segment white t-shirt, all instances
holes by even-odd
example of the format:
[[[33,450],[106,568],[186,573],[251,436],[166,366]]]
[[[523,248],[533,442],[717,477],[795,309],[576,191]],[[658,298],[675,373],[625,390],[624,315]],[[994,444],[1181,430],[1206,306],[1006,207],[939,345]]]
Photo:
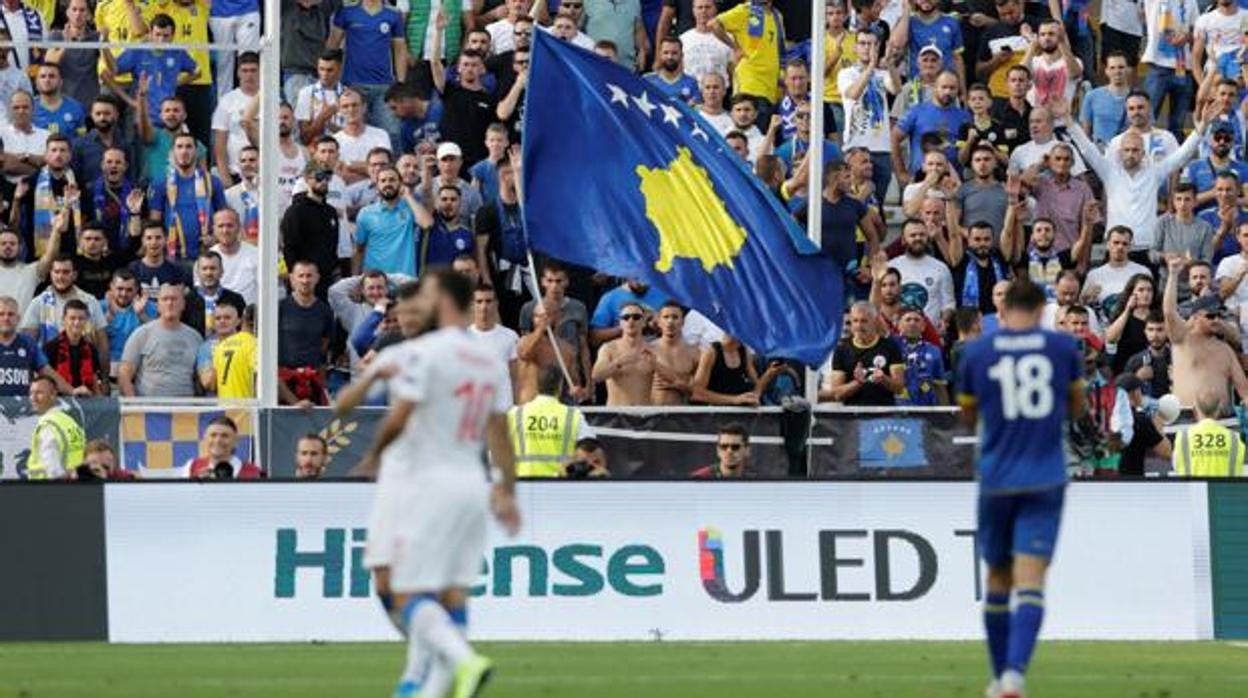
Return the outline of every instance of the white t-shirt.
[[[259,257],[258,250],[253,246],[244,242],[240,242],[239,249],[232,256],[224,252],[220,244],[210,248],[222,256],[222,274],[220,282],[221,286],[240,294],[249,305],[257,301],[257,286],[259,275]]]
[[[1163,42],[1163,26],[1173,30],[1192,31],[1196,20],[1200,13],[1196,0],[1144,0],[1146,30],[1146,40],[1142,57],[1142,62],[1168,68],[1176,68],[1176,53],[1169,44]],[[1184,50],[1183,55],[1185,62],[1190,58],[1190,51]]]
[[[726,85],[730,78],[728,69],[732,56],[732,49],[717,38],[713,32],[700,32],[695,29],[690,29],[679,36],[683,49],[685,72],[700,80],[706,74],[717,73],[724,77]]]
[[[731,116],[726,110],[718,114],[712,115],[699,110],[695,110],[696,113],[722,136],[723,136],[735,129]]]
[[[723,330],[710,321],[707,317],[692,308],[686,315],[683,326],[682,337],[685,342],[701,350],[711,346],[715,342],[722,341],[724,334]]]
[[[293,111],[297,123],[304,123],[312,121],[321,111],[327,103],[337,104],[338,100],[345,88],[341,83],[331,88],[323,87],[318,81],[301,88],[297,95]],[[326,133],[332,133],[341,128],[344,122],[344,116],[340,111],[326,124]]]
[[[379,147],[391,151],[391,141],[386,131],[376,127],[366,125],[364,131],[358,136],[352,136],[343,129],[332,135],[338,141],[340,150],[339,158],[342,163],[352,163],[365,161],[369,152],[374,148]]]
[[[1241,337],[1248,337],[1248,283],[1241,282],[1227,299],[1227,306],[1235,312],[1240,327]],[[1248,262],[1242,255],[1234,255],[1222,259],[1218,264],[1215,275],[1215,280],[1219,282],[1223,279],[1235,277]]]
[[[1059,307],[1055,301],[1050,301],[1044,308],[1041,320],[1041,326],[1046,329],[1058,332],[1057,321]],[[1089,331],[1099,337],[1103,337],[1102,327],[1096,313],[1090,311],[1088,315],[1089,325]]]
[[[28,76],[10,62],[8,67],[0,70],[0,127],[7,127],[9,123],[8,106],[11,96],[20,89],[24,90],[33,94],[32,84]]]
[[[516,45],[514,33],[515,25],[511,20],[504,18],[486,25],[485,30],[491,35],[491,50],[494,55],[515,49]]]
[[[22,132],[10,123],[0,127],[0,139],[3,143],[4,153],[19,156],[24,154],[43,155],[46,150],[46,142],[49,135],[49,131],[32,125],[30,133]],[[7,176],[10,182],[15,183],[23,178],[18,176]]]
[[[516,332],[502,325],[496,325],[489,330],[480,330],[474,325],[469,327],[469,333],[494,350],[507,364],[518,359],[518,345],[519,337]],[[508,374],[507,389],[509,396],[513,395],[513,390],[510,380],[510,374]]]
[[[213,131],[220,131],[228,133],[227,148],[229,167],[232,172],[239,172],[238,165],[239,156],[243,148],[250,143],[243,128],[242,121],[243,114],[254,97],[246,95],[240,88],[235,88],[221,97],[212,116],[211,126]]]
[[[1241,48],[1244,25],[1248,20],[1248,12],[1233,5],[1237,10],[1229,15],[1224,14],[1216,7],[1197,18],[1195,23],[1194,36],[1204,38],[1205,45],[1206,67],[1216,66],[1216,58],[1225,53]]]
[[[0,295],[10,297],[16,300],[18,304],[19,316],[23,313],[33,297],[39,282],[36,262],[28,263],[17,262],[10,266],[0,265]]]
[[[931,255],[915,258],[907,254],[890,260],[889,266],[896,269],[901,275],[901,293],[903,298],[922,305],[925,313],[933,323],[940,323],[942,312],[954,310],[956,306],[953,279],[948,266]]]
[[[1053,147],[1060,142],[1055,137],[1043,144],[1039,144],[1034,141],[1028,141],[1014,149],[1010,156],[1008,169],[1012,172],[1021,172],[1034,164],[1041,162]],[[1079,176],[1086,172],[1086,167],[1077,149],[1072,144],[1071,148],[1074,153],[1074,162],[1071,169],[1072,176]]]
[[[481,342],[466,330],[450,326],[385,349],[379,353],[365,373],[373,372],[384,366],[398,366],[400,372],[387,382],[390,400],[403,400],[416,404],[402,433],[383,453],[379,484],[423,475],[460,476],[481,481],[485,478],[480,458],[485,448],[486,425],[491,416],[505,414],[512,404],[507,365],[493,348]]]
[[[22,5],[19,5],[17,11],[10,11],[6,6],[2,9],[5,25],[8,29],[11,40],[14,44],[10,58],[11,62],[15,61],[17,67],[24,70],[29,68],[31,64],[29,41],[30,37]]]
[[[1106,263],[1090,270],[1085,281],[1085,287],[1094,284],[1098,285],[1100,289],[1098,297],[1099,302],[1104,305],[1108,299],[1121,293],[1131,277],[1138,274],[1152,275],[1147,267],[1128,260],[1122,267],[1113,267]]]
[[[1118,31],[1140,37],[1144,34],[1144,29],[1140,14],[1141,0],[1102,0],[1101,19],[1102,23]]]
[[[281,216],[290,205],[293,197],[293,193],[296,183],[302,181],[307,160],[302,147],[296,147],[296,153],[294,157],[287,157],[279,146],[275,151],[278,158],[279,221]]]
[[[845,116],[845,124],[843,134],[843,148],[864,147],[875,153],[890,153],[890,122],[887,105],[887,97],[883,96],[879,113],[874,113],[859,99],[852,99],[847,96],[849,88],[860,79],[865,69],[862,65],[852,65],[841,69],[837,76],[837,86],[842,99]],[[899,88],[894,82],[888,71],[876,68],[873,78],[887,94],[895,94]]]

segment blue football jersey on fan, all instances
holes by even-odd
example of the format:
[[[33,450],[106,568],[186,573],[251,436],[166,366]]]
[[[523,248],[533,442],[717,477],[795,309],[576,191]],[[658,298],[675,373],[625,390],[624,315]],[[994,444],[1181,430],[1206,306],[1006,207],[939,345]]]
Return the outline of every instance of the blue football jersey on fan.
[[[1033,490],[1062,485],[1067,479],[1063,446],[1069,391],[1081,382],[1083,360],[1073,336],[1039,329],[1021,331],[1002,328],[991,336],[979,339],[967,345],[962,354],[957,375],[959,402],[978,408],[980,449],[978,467],[982,491],[986,493]]]

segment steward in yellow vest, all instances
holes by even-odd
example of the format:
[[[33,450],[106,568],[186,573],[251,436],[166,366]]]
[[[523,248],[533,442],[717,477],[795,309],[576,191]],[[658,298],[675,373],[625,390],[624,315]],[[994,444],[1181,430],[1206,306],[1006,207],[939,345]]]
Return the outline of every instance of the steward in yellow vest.
[[[1215,421],[1221,410],[1221,400],[1216,394],[1198,394],[1195,411],[1199,421],[1176,435],[1172,459],[1174,475],[1188,477],[1236,477],[1244,474],[1245,446],[1238,433]]]
[[[26,479],[31,480],[43,480],[60,479],[84,461],[86,440],[84,430],[72,417],[57,407],[57,389],[54,381],[46,376],[38,376],[32,380],[30,388],[30,399],[38,420],[32,438],[30,452],[26,465]]]
[[[576,444],[585,429],[585,418],[578,409],[561,403],[556,396],[560,394],[562,386],[562,375],[556,366],[543,372],[539,378],[539,395],[527,403],[513,407],[507,414],[508,428],[516,458],[517,477],[563,477],[565,464],[573,458]]]

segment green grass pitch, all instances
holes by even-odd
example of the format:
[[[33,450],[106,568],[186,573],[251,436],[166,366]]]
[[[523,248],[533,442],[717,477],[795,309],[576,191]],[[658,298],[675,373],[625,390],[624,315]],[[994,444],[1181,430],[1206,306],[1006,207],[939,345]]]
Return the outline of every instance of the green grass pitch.
[[[484,694],[485,698],[753,698],[876,698],[978,698],[986,683],[982,644],[966,642],[745,642],[739,643],[482,643],[479,648],[498,662],[497,677]],[[0,644],[0,698],[344,698],[389,696],[405,652],[401,644],[132,645],[70,644]],[[1248,695],[1248,647],[1224,643],[1154,643],[1066,642],[1041,644],[1028,685],[1031,698],[1231,698]]]

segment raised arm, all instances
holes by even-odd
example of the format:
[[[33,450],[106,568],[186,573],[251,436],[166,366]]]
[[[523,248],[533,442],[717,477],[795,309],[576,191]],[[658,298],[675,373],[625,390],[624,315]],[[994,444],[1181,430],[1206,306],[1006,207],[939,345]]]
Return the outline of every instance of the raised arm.
[[[1166,286],[1163,295],[1163,310],[1167,333],[1173,344],[1181,344],[1187,336],[1187,326],[1178,311],[1178,277],[1187,262],[1183,257],[1174,256],[1167,260],[1168,274]]]
[[[1067,119],[1067,129],[1075,147],[1083,158],[1085,163],[1104,180],[1112,177],[1112,169],[1110,164],[1098,148],[1089,138],[1086,133],[1076,120]],[[1054,102],[1051,109],[1056,119],[1060,110],[1063,116],[1068,112],[1068,103],[1061,99],[1064,108],[1058,108],[1059,102]]]

